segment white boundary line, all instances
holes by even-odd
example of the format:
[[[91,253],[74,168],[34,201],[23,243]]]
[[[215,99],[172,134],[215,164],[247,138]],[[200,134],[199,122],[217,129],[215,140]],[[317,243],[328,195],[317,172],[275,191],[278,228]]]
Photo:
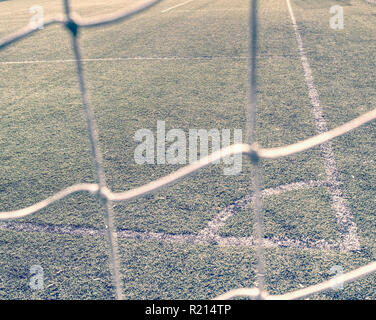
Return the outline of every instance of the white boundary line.
[[[131,61],[192,61],[196,60],[197,61],[201,60],[205,61],[218,60],[247,60],[250,58],[246,56],[209,56],[187,57],[172,56],[160,57],[148,57],[139,56],[135,57],[124,57],[102,58],[88,58],[79,60],[82,62],[102,62]],[[54,60],[34,60],[12,61],[0,61],[0,65],[6,65],[29,64],[37,64],[60,63],[73,63],[76,61],[72,59],[58,59]],[[256,58],[259,59],[295,59],[296,57],[292,55],[263,55]]]
[[[177,5],[171,7],[161,11],[161,13],[164,13],[174,9],[175,8],[182,6],[189,3],[193,1],[194,0],[189,0],[187,1],[186,1]]]
[[[243,56],[210,56],[188,57],[180,57],[176,56],[166,57],[144,57],[138,56],[140,57],[130,57],[118,58],[120,57],[112,58],[94,58],[80,59],[81,62],[116,61],[149,60],[165,60],[169,61],[188,60],[186,61],[193,60],[246,60],[250,58]],[[26,64],[32,64],[55,63],[71,63],[76,62],[76,60],[70,59],[59,59],[55,60],[35,60],[13,61],[0,61],[0,65]]]
[[[341,250],[345,251],[356,250],[360,249],[360,245],[357,233],[357,227],[348,206],[347,202],[342,193],[341,184],[334,154],[332,148],[332,144],[330,141],[320,146],[325,169],[329,185],[332,201],[332,207],[335,213],[339,230],[342,235],[342,241]],[[319,94],[314,82],[311,68],[304,50],[302,38],[299,31],[294,13],[291,5],[290,0],[286,0],[296,37],[298,47],[301,59],[305,77],[313,112],[314,119],[317,132],[320,134],[328,131],[326,121],[321,107]]]
[[[208,224],[206,228],[200,231],[199,234],[203,239],[211,239],[217,237],[220,230],[224,226],[229,219],[234,216],[236,212],[250,205],[253,201],[253,195],[247,195],[242,198],[238,200],[234,203],[228,206],[217,214]],[[285,185],[278,186],[273,188],[269,188],[261,191],[261,196],[264,198],[268,196],[277,195],[286,192],[297,190],[301,190],[324,186],[325,182],[317,181],[309,181],[307,182],[297,182]]]
[[[225,237],[217,236],[212,239],[203,239],[200,235],[192,234],[172,234],[160,232],[125,230],[117,230],[118,238],[139,241],[156,241],[177,243],[184,244],[209,245],[217,244],[224,247],[254,247],[256,242],[254,237]],[[59,235],[68,235],[76,237],[105,237],[105,229],[99,229],[91,227],[74,227],[45,224],[41,224],[26,222],[0,221],[0,231],[8,231],[32,233],[41,233]],[[340,244],[336,241],[314,240],[308,238],[294,239],[289,239],[285,237],[278,236],[268,239],[264,238],[264,247],[269,248],[275,248],[279,247],[286,248],[302,249],[323,250],[335,250],[339,248]]]
[[[255,247],[255,237],[225,237],[218,235],[219,229],[224,226],[226,221],[234,215],[236,211],[251,203],[253,196],[247,195],[221,211],[209,222],[207,227],[197,234],[174,234],[159,232],[124,230],[117,231],[118,238],[142,241],[158,241],[179,243],[204,244],[217,244],[221,246],[234,246]],[[105,234],[105,230],[91,227],[75,227],[33,223],[28,222],[0,221],[0,230],[9,230],[18,232],[39,233],[69,235],[79,237],[88,237],[92,236],[103,237]],[[307,238],[291,239],[281,236],[275,236],[274,238],[264,239],[264,247],[271,248],[280,247],[302,249],[327,250],[336,250],[340,248],[338,241],[315,240]],[[295,190],[299,190],[325,186],[327,183],[320,181],[309,181],[305,182],[298,182],[266,189],[262,191],[262,196],[266,197],[283,193]]]
[[[222,9],[186,9],[180,9],[175,11],[178,12],[225,12],[238,11],[242,11],[247,12],[250,10],[247,8],[224,8]]]

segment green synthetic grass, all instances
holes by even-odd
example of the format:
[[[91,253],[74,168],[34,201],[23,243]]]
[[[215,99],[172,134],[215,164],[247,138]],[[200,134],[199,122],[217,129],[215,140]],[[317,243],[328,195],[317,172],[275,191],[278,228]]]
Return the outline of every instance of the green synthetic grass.
[[[337,228],[335,217],[330,206],[330,198],[329,193],[326,189],[320,188],[288,192],[278,195],[269,197],[264,200],[265,222],[265,236],[270,238],[276,235],[293,239],[309,238],[313,240],[328,239],[339,240],[339,235]],[[221,232],[225,236],[251,236],[253,233],[253,213],[249,206],[246,207],[231,218]]]
[[[137,165],[133,157],[136,144],[133,139],[135,132],[140,128],[156,129],[157,120],[166,120],[166,129],[242,129],[245,142],[248,80],[246,59],[236,58],[248,56],[248,0],[195,1],[161,15],[161,11],[179,2],[168,0],[150,10],[123,23],[102,28],[82,31],[80,41],[84,58],[169,57],[227,57],[227,59],[90,61],[84,64],[91,102],[96,116],[108,185],[115,191],[127,190],[168,174],[180,167],[169,165]],[[0,64],[0,123],[0,210],[10,210],[25,207],[75,183],[95,181],[74,62],[33,64]],[[328,125],[332,128],[373,108],[376,104],[374,69],[376,7],[361,1],[296,1],[292,3]],[[0,299],[111,299],[115,296],[110,281],[105,240],[97,237],[76,238],[69,236],[1,231],[0,244]],[[255,258],[253,249],[235,248],[121,240],[120,251],[125,298],[134,299],[190,299],[211,298],[232,288],[254,285]],[[284,248],[266,250],[267,266],[267,286],[270,293],[282,293],[330,278],[330,268],[338,264],[347,272],[375,259],[376,249],[374,243],[376,222],[375,124],[369,124],[332,142],[344,193],[357,224],[362,250],[357,253],[326,252]],[[316,133],[306,84],[293,29],[285,1],[260,1],[258,84],[257,139],[262,146],[271,147],[297,142]],[[120,229],[178,234],[197,233],[204,228],[213,216],[228,205],[251,192],[251,170],[247,158],[243,156],[243,170],[238,176],[223,176],[223,165],[212,166],[164,190],[127,203],[115,203],[116,226]],[[307,237],[334,241],[340,239],[327,188],[316,188],[285,193],[265,198],[265,236]],[[85,193],[68,197],[39,212],[19,221],[75,227],[104,228],[102,208],[95,198]],[[262,188],[268,188],[299,181],[326,179],[319,147],[301,154],[262,163]],[[69,35],[61,26],[53,26],[0,52],[0,61],[49,60],[72,59]],[[0,37],[28,24],[29,10],[34,1],[1,1]],[[375,276],[346,286],[344,290],[318,295],[316,299],[375,299]],[[132,2],[118,0],[104,3],[99,1],[72,2],[82,17],[110,13]],[[221,231],[222,235],[243,236],[252,235],[252,211],[245,209],[236,214]],[[28,271],[32,264],[41,264],[45,270],[45,290],[33,293],[28,287]],[[336,31],[329,28],[329,8],[337,3],[345,7],[345,29]],[[62,11],[61,1],[39,1],[48,16]]]
[[[0,231],[1,258],[0,265],[1,274],[0,299],[103,299],[113,299],[114,295],[109,270],[105,240],[93,237],[84,239],[67,236],[44,234],[31,234],[9,231]],[[29,283],[32,276],[30,269],[34,265],[40,265],[44,272],[44,290],[31,290]]]

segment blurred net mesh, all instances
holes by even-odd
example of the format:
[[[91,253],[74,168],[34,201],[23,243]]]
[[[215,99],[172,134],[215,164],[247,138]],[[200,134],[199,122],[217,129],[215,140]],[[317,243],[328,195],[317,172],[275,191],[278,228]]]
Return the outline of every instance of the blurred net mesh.
[[[121,278],[116,229],[114,225],[112,207],[112,201],[123,201],[140,197],[165,187],[223,158],[237,154],[247,154],[252,164],[252,173],[255,219],[255,246],[257,258],[256,287],[235,289],[217,297],[214,299],[229,299],[237,297],[247,297],[253,299],[297,299],[307,297],[327,290],[339,283],[343,284],[363,277],[376,271],[376,261],[333,279],[303,289],[280,295],[269,295],[265,289],[264,279],[265,275],[265,260],[263,250],[263,232],[262,199],[260,189],[261,174],[259,164],[262,159],[275,159],[304,151],[344,134],[364,124],[376,119],[376,108],[336,128],[291,145],[274,148],[263,148],[256,143],[254,131],[256,110],[256,59],[258,31],[257,0],[251,0],[250,23],[250,62],[249,66],[250,74],[249,106],[247,114],[248,118],[248,144],[236,144],[217,151],[164,177],[137,188],[117,193],[113,192],[107,187],[101,151],[98,146],[98,136],[95,119],[88,97],[78,38],[80,29],[101,26],[121,22],[134,15],[142,12],[162,1],[158,0],[147,1],[130,9],[124,10],[111,15],[90,19],[84,19],[70,11],[70,0],[63,0],[65,14],[44,20],[44,28],[56,24],[62,24],[70,31],[82,101],[86,117],[87,129],[90,142],[92,159],[96,175],[96,183],[92,184],[83,183],[70,186],[48,198],[33,205],[22,209],[0,213],[0,220],[20,218],[34,213],[74,193],[87,191],[95,195],[103,204],[105,215],[106,232],[110,250],[109,255],[112,276],[117,299],[123,299]],[[0,40],[0,50],[1,50],[41,29],[27,27],[5,38]]]

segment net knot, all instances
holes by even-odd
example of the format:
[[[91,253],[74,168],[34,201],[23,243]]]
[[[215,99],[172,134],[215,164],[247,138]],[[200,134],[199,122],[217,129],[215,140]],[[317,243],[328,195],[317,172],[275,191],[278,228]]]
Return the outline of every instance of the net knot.
[[[109,200],[109,196],[111,192],[107,187],[103,186],[104,187],[99,187],[99,188],[96,194],[98,198],[105,202]]]
[[[258,144],[257,143],[253,143],[251,147],[251,150],[248,155],[250,159],[253,164],[257,164],[258,163],[260,159],[259,150],[260,148]]]
[[[65,24],[65,27],[71,32],[74,37],[76,37],[78,33],[79,27],[79,26],[74,20],[70,18]]]

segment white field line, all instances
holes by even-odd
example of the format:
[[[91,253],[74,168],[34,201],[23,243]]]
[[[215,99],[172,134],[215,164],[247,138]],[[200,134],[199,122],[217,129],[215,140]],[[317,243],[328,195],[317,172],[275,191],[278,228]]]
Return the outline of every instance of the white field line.
[[[234,203],[228,206],[217,214],[208,224],[206,228],[200,231],[199,235],[204,239],[211,239],[217,237],[219,232],[221,228],[225,226],[226,222],[232,217],[240,210],[252,204],[253,199],[253,195],[247,195],[242,198],[238,200]],[[273,188],[269,188],[261,191],[261,195],[263,198],[268,196],[277,195],[286,192],[298,190],[313,188],[322,186],[326,183],[318,181],[309,181],[307,182],[298,182],[280,186]]]
[[[81,59],[80,62],[85,62],[118,61],[146,60],[165,60],[169,61],[178,60],[226,60],[246,60],[250,58],[243,56],[210,56],[188,57],[180,57],[176,56],[166,57],[139,57],[127,57],[119,58],[121,57],[107,58],[93,58]],[[35,60],[13,61],[0,61],[0,65],[25,64],[32,64],[55,63],[72,63],[77,62],[73,59],[58,59],[56,60]]]
[[[328,186],[331,194],[332,206],[336,216],[338,227],[342,236],[342,243],[341,250],[345,251],[356,250],[360,248],[359,240],[357,234],[357,227],[350,211],[346,200],[343,196],[341,188],[341,183],[331,142],[327,142],[320,146],[328,181],[329,182]],[[304,49],[302,40],[293,11],[290,0],[286,0],[288,8],[294,29],[299,50],[307,86],[309,91],[309,95],[312,106],[313,113],[316,129],[319,134],[328,131],[327,124],[322,111],[319,94],[314,83],[312,71]]]
[[[193,1],[194,0],[189,0],[187,1],[186,1],[177,5],[173,6],[161,11],[161,13],[164,13],[174,9],[175,8],[182,6],[189,3]]]
[[[82,62],[108,62],[140,60],[140,61],[145,60],[145,61],[152,60],[150,61],[156,60],[175,61],[184,60],[188,61],[201,60],[247,60],[250,58],[246,56],[209,56],[187,57],[172,56],[160,57],[147,57],[140,56],[136,57],[124,57],[102,58],[88,58],[79,60]],[[58,59],[54,60],[34,60],[12,61],[0,61],[0,65],[6,65],[29,64],[37,64],[60,63],[72,63],[77,62],[73,59]],[[292,59],[296,59],[296,55],[263,55],[255,57],[258,59],[283,59],[287,58]],[[330,59],[330,56],[325,58]]]
[[[42,233],[64,235],[69,235],[78,237],[91,236],[105,236],[105,230],[88,227],[75,227],[63,226],[47,224],[40,224],[28,222],[2,221],[0,221],[0,230],[8,230],[20,232],[31,233]]]
[[[203,239],[200,235],[192,234],[172,234],[160,232],[137,231],[129,230],[118,230],[117,235],[119,239],[126,239],[138,241],[153,241],[170,242],[184,244],[209,245],[215,244],[226,247],[229,246],[255,247],[255,239],[252,237],[225,237],[217,236],[211,239]],[[26,222],[0,221],[0,230],[5,231],[11,231],[29,233],[64,235],[68,235],[76,237],[105,237],[105,229],[100,229],[89,227],[76,227],[49,225]],[[334,250],[339,249],[340,244],[334,241],[314,240],[306,238],[295,239],[291,239],[277,236],[270,239],[264,239],[263,247],[268,248],[274,248],[279,247],[301,249],[326,250]]]
[[[247,8],[224,8],[220,9],[181,9],[174,11],[177,12],[223,12],[240,11],[247,11],[248,13],[249,9]]]
[[[88,58],[79,60],[82,62],[101,62],[132,61],[149,61],[147,60],[154,61],[152,60],[161,61],[181,61],[208,60],[247,60],[250,58],[246,56],[209,56],[187,57],[172,56],[160,57],[147,57],[139,56],[137,57],[124,57],[102,58]],[[0,65],[6,65],[29,64],[37,64],[60,63],[73,63],[76,61],[73,59],[59,59],[55,60],[34,60],[12,61],[0,61]],[[264,55],[256,57],[259,59],[281,59],[290,58],[294,59],[297,57],[293,55]]]
[[[216,234],[207,235],[214,231],[218,231],[221,226],[225,224],[225,221],[235,214],[236,210],[249,204],[252,200],[252,196],[245,196],[216,215],[205,230],[207,230],[198,234],[172,234],[160,232],[144,232],[129,230],[117,230],[118,238],[142,241],[157,241],[181,243],[185,244],[189,243],[194,244],[217,244],[221,246],[236,246],[255,247],[255,241],[253,237],[222,237]],[[0,223],[0,230],[10,230],[20,232],[68,235],[79,237],[88,237],[92,236],[103,237],[106,230],[89,227],[76,227],[49,225],[24,222],[5,221]],[[340,244],[335,241],[313,240],[308,238],[290,239],[283,237],[277,236],[270,239],[264,239],[264,247],[269,248],[279,247],[309,249],[326,250],[332,250],[339,249]],[[315,181],[309,181],[307,182],[299,182],[267,189],[262,191],[262,196],[265,197],[295,190],[307,189],[326,185],[325,182]]]

